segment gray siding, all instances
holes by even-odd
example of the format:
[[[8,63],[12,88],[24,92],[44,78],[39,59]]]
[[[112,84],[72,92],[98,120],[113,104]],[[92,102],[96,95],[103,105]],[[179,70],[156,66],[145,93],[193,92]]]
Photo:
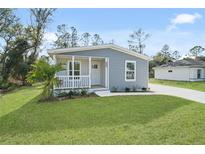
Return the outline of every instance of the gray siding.
[[[118,88],[118,90],[124,90],[125,88],[126,87],[133,88],[133,85],[134,86],[138,88],[143,88],[143,87],[147,88],[148,86],[148,61],[129,55],[121,52],[110,49],[100,49],[98,50],[93,50],[74,52],[65,53],[63,54],[70,55],[74,55],[89,56],[104,57],[108,57],[109,59],[109,86],[111,91],[113,86]],[[136,61],[136,81],[125,81],[125,61],[127,60],[132,60]]]

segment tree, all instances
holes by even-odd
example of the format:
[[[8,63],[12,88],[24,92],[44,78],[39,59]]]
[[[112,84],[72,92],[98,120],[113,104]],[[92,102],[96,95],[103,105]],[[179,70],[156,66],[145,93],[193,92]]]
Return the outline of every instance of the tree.
[[[178,60],[181,56],[179,52],[180,51],[175,50],[172,54],[172,58],[175,60]]]
[[[130,37],[130,40],[128,40],[129,45],[129,49],[142,54],[144,50],[144,49],[146,46],[144,43],[151,35],[147,33],[145,33],[141,28],[139,29],[138,30],[133,32],[129,37]]]
[[[194,47],[190,49],[189,53],[193,56],[196,57],[204,51],[205,51],[205,48],[204,48],[200,46],[194,46]]]
[[[30,16],[31,22],[30,26],[27,29],[28,34],[31,42],[32,42],[33,49],[29,58],[31,64],[35,61],[38,56],[38,54],[40,51],[40,46],[42,45],[44,33],[45,33],[45,30],[48,24],[51,20],[52,15],[53,17],[53,11],[54,13],[55,9],[41,8],[37,8],[33,9],[30,9],[31,17]]]
[[[58,65],[50,65],[48,61],[44,59],[38,59],[32,66],[32,70],[28,73],[27,77],[27,81],[32,84],[32,83],[39,82],[43,82],[43,91],[41,95],[41,100],[46,100],[52,97],[53,95],[53,86],[58,84],[59,82],[59,81],[55,76],[55,74],[61,70],[63,70],[62,69],[61,65],[57,64]]]
[[[0,33],[6,29],[11,25],[17,21],[15,20],[19,20],[18,19],[14,14],[14,13],[13,9],[5,8],[0,8]]]
[[[171,57],[170,48],[166,43],[162,48],[161,51],[162,55],[165,57]]]
[[[0,55],[1,71],[1,80],[3,80],[3,82],[7,82],[7,81],[9,74],[7,73],[6,62],[8,59],[8,53],[13,47],[14,43],[13,43],[17,38],[21,36],[22,29],[22,25],[19,22],[19,20],[15,15],[13,11],[13,9],[0,9],[0,51],[1,57]]]
[[[83,46],[89,46],[90,42],[90,39],[91,35],[87,32],[86,32],[82,34],[81,38],[82,44],[83,42]]]
[[[57,28],[57,32],[55,34],[57,38],[58,39],[54,42],[54,46],[57,48],[67,48],[71,46],[71,35],[70,35],[68,26],[64,24],[60,25],[58,25]]]
[[[79,38],[78,39],[77,29],[75,27],[71,27],[71,47],[77,47],[78,46],[78,42]]]
[[[102,38],[101,38],[99,34],[94,34],[92,38],[92,44],[93,46],[100,45],[104,44],[104,42]]]
[[[154,72],[153,67],[159,66],[163,64],[165,64],[172,61],[173,59],[170,52],[171,52],[170,49],[170,48],[166,43],[159,52],[158,51],[154,57],[153,55],[153,61],[152,59],[149,63],[149,76],[152,77],[154,76]]]
[[[23,82],[23,84],[25,84],[26,74],[27,74],[29,70],[29,66],[26,60],[27,60],[26,57],[28,50],[29,48],[30,50],[30,46],[26,39],[22,38],[21,38],[14,41],[12,46],[9,50],[7,54],[7,58],[5,64],[5,68],[4,72],[7,76],[6,75],[6,80],[9,76],[13,78],[11,79],[15,79],[22,80]],[[5,75],[4,76],[5,78]]]

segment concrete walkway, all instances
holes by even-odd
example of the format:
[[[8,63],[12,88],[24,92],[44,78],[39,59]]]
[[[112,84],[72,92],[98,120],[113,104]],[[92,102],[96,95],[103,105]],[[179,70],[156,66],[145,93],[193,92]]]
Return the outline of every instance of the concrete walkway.
[[[175,87],[167,86],[155,84],[149,84],[150,90],[153,92],[128,92],[130,93],[118,92],[112,93],[108,91],[100,91],[96,92],[97,95],[101,97],[112,96],[129,95],[159,95],[159,94],[175,96],[191,100],[196,101],[201,103],[205,103],[205,92],[201,92],[196,90],[187,89],[183,88],[179,88]]]

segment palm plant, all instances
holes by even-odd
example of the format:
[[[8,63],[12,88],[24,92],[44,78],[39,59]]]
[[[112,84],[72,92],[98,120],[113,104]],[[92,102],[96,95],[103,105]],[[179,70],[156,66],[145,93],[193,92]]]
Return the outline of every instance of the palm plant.
[[[58,71],[62,70],[62,68],[60,64],[53,65],[49,64],[49,62],[44,59],[39,59],[41,60],[37,60],[32,66],[32,70],[28,73],[27,77],[27,81],[32,84],[33,83],[38,82],[42,82],[43,84],[43,90],[41,98],[41,100],[46,100],[52,97],[53,95],[53,86],[57,85],[59,82],[59,81],[55,76],[55,75]]]

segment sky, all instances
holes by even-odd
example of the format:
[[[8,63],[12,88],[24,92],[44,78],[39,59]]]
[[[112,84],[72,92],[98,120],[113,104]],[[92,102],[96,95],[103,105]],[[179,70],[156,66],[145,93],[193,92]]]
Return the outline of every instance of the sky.
[[[88,32],[92,34],[96,33],[100,34],[105,42],[110,42],[113,38],[115,43],[120,46],[128,47],[127,39],[128,40],[130,34],[135,30],[142,28],[145,32],[150,34],[152,36],[145,41],[146,47],[144,51],[147,55],[152,56],[156,54],[161,49],[164,44],[168,44],[172,51],[178,50],[182,56],[186,55],[188,53],[189,49],[196,45],[200,45],[205,47],[205,9],[74,9],[68,8],[70,9],[57,9],[54,14],[52,22],[48,26],[45,37],[46,39],[47,48],[50,48],[49,44],[56,39],[55,34],[57,25],[63,24],[67,24],[69,27],[74,26],[78,29],[80,35],[81,33]],[[21,19],[24,24],[29,24],[29,14],[27,9],[17,9],[16,12]],[[46,50],[45,50],[40,54],[46,54]]]

